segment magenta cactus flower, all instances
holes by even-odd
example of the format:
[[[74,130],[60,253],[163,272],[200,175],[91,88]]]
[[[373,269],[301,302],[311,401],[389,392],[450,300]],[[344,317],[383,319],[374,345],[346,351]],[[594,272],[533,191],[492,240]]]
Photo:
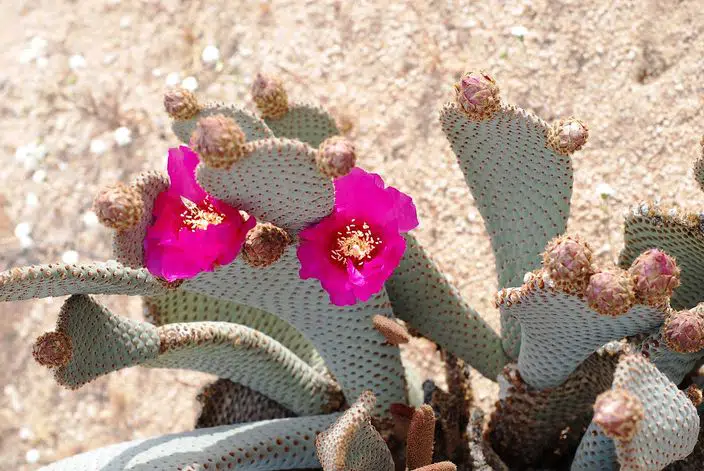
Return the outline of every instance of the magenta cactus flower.
[[[301,264],[299,274],[302,279],[312,278],[319,279],[323,288],[329,293],[331,302],[337,305],[351,305],[360,300],[365,301],[383,288],[385,282],[398,265],[406,247],[405,240],[401,234],[417,227],[418,221],[415,207],[411,197],[392,187],[386,187],[381,177],[355,167],[348,175],[335,180],[335,206],[332,214],[315,225],[301,232],[297,253]]]
[[[235,259],[241,249],[248,231],[256,225],[255,217],[244,215],[238,210],[210,196],[200,187],[195,177],[195,170],[199,161],[198,155],[187,146],[169,149],[168,164],[168,172],[171,184],[168,190],[158,195],[153,209],[154,223],[148,228],[144,242],[144,255],[146,268],[154,275],[170,281],[190,278],[204,271],[213,271],[217,266],[229,264]]]

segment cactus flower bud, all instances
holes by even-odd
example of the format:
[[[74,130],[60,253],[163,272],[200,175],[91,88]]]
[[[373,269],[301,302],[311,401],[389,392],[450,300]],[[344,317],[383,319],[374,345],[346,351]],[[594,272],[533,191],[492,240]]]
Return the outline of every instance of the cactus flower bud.
[[[587,141],[589,133],[586,125],[581,121],[574,118],[556,121],[548,132],[548,147],[562,155],[569,155],[582,148]]]
[[[695,407],[699,407],[704,401],[704,394],[701,388],[694,384],[691,384],[685,391],[685,392],[692,403]]]
[[[125,230],[135,226],[141,220],[144,209],[144,204],[138,190],[135,188],[121,183],[115,185],[103,188],[98,194],[94,200],[93,209],[101,223],[107,227],[118,230]]]
[[[191,148],[198,153],[203,163],[210,168],[221,169],[227,169],[244,155],[245,135],[233,119],[222,115],[214,115],[199,119],[190,141]]]
[[[634,286],[634,282],[628,273],[622,270],[613,270],[596,273],[589,278],[589,282],[585,294],[590,307],[598,313],[603,315],[614,316],[620,315],[628,311],[635,304]]]
[[[588,284],[589,278],[593,272],[592,261],[592,248],[577,235],[563,235],[552,239],[547,245],[543,257],[543,266],[557,288],[566,292],[582,292]]]
[[[655,304],[669,298],[672,294],[674,289],[680,285],[680,271],[674,259],[659,249],[650,249],[643,253],[634,261],[629,270],[634,279],[637,298],[648,304]]]
[[[483,73],[470,72],[463,75],[459,82],[455,84],[456,98],[459,105],[469,118],[477,121],[491,118],[501,108],[499,91],[499,87],[491,76]]]
[[[252,86],[252,97],[262,117],[274,119],[280,118],[288,112],[288,98],[282,82],[278,78],[266,76],[262,74],[257,74]]]
[[[399,345],[407,343],[410,341],[411,337],[406,327],[400,324],[394,319],[381,315],[375,315],[372,319],[374,328],[384,336],[388,344],[393,345]]]
[[[319,147],[316,157],[316,162],[319,170],[325,175],[334,178],[346,175],[356,165],[356,154],[354,144],[346,138],[338,136],[334,136],[325,140]]]
[[[40,365],[48,367],[61,367],[67,365],[71,359],[72,355],[72,345],[71,338],[64,332],[57,331],[45,333],[36,339],[32,352],[34,358]]]
[[[667,346],[675,352],[684,353],[690,353],[697,352],[704,349],[704,313],[701,304],[692,309],[680,311],[667,318],[662,328],[662,334]]]
[[[291,237],[286,231],[270,223],[260,223],[248,232],[243,248],[242,256],[245,262],[254,267],[266,267],[276,262],[283,254],[286,248],[291,242]]]
[[[183,88],[171,88],[164,94],[164,107],[169,116],[174,119],[183,120],[187,120],[196,116],[201,109],[196,97],[192,92]]]
[[[624,389],[619,388],[606,391],[598,396],[594,405],[594,411],[593,422],[600,426],[606,436],[622,441],[629,441],[633,439],[644,416],[644,408],[642,402],[638,398],[628,391]]]

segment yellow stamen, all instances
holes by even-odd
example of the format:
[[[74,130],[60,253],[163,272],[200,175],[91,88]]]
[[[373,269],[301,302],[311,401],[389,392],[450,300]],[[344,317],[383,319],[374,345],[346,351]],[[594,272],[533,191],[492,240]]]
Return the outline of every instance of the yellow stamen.
[[[199,229],[204,231],[210,225],[220,225],[225,219],[224,215],[216,211],[210,202],[205,201],[203,204],[204,208],[199,207],[197,204],[182,196],[180,198],[187,210],[180,214],[183,219],[183,224],[191,229],[192,233]]]
[[[362,266],[364,262],[372,259],[372,254],[376,248],[382,243],[381,239],[375,237],[367,223],[363,222],[359,228],[353,218],[350,224],[346,225],[344,231],[337,231],[336,247],[331,252],[331,258],[335,261],[345,264],[349,258],[355,265]]]

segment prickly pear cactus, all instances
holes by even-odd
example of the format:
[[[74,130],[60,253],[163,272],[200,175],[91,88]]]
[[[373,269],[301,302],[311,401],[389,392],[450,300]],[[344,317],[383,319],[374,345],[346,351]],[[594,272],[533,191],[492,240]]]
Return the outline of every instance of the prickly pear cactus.
[[[588,126],[574,117],[548,124],[531,113],[502,102],[496,81],[487,73],[465,73],[455,86],[455,100],[440,111],[440,123],[485,223],[496,259],[502,332],[498,335],[457,291],[411,231],[419,222],[410,196],[384,184],[381,176],[361,170],[355,144],[340,135],[334,118],[320,107],[291,101],[281,79],[259,75],[251,91],[257,112],[217,103],[203,104],[190,91],[168,90],[163,101],[176,137],[185,145],[169,150],[168,176],[154,171],[106,188],[93,201],[98,220],[113,231],[113,260],[77,265],[55,264],[14,268],[0,274],[0,300],[9,301],[67,295],[54,331],[45,333],[34,343],[33,356],[63,385],[74,390],[100,376],[128,367],[187,368],[219,377],[197,396],[202,409],[194,431],[123,443],[78,455],[48,466],[53,470],[231,469],[253,470],[322,469],[326,471],[450,471],[528,469],[687,469],[702,453],[698,407],[703,395],[687,376],[704,358],[704,310],[701,306],[703,243],[700,219],[650,205],[639,207],[626,221],[626,242],[619,268],[596,266],[588,242],[565,232],[573,183],[571,155],[587,143]],[[500,384],[501,394],[486,425],[474,404],[468,366]],[[145,321],[131,320],[107,309],[91,296],[98,293],[143,296]],[[413,337],[422,336],[438,345],[441,382],[428,379],[426,352]],[[702,163],[694,171],[701,184]]]

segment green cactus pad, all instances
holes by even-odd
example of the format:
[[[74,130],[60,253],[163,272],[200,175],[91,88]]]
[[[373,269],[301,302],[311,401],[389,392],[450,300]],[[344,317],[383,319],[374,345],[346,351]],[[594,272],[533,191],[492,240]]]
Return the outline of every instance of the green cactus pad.
[[[442,273],[417,240],[411,234],[406,235],[407,247],[401,262],[386,284],[394,312],[397,316],[407,322],[425,336],[466,361],[486,377],[494,381],[508,360],[502,349],[500,338],[485,322],[478,313],[470,307]]]
[[[550,239],[564,232],[569,214],[573,180],[572,158],[561,155],[546,147],[549,125],[531,113],[512,106],[505,106],[489,120],[471,121],[457,104],[448,104],[441,110],[440,119],[442,128],[453,149],[489,234],[496,261],[499,289],[522,284],[524,274],[539,267],[541,253]],[[507,354],[514,358],[518,352],[520,329],[513,321],[502,316],[502,338]]]
[[[330,137],[340,134],[334,118],[323,108],[315,105],[307,104],[301,104],[291,103],[286,114],[280,118],[265,118],[264,121],[276,137],[282,138],[295,139],[305,143],[316,149],[325,140]]]
[[[704,463],[704,426],[701,426],[704,422],[704,416],[700,410],[700,429],[697,444],[693,452],[683,460],[677,461],[664,468],[664,471],[701,471],[702,467],[702,463]]]
[[[216,469],[235,469],[245,471],[270,471],[314,468],[319,466],[314,443],[316,435],[332,424],[339,414],[292,418],[211,428],[122,443],[80,454],[55,463],[46,467],[46,471],[166,471],[178,470],[185,471],[210,471]]]
[[[174,120],[172,124],[172,130],[179,140],[187,145],[189,144],[191,136],[199,119],[204,117],[221,114],[232,118],[244,133],[247,141],[252,141],[274,137],[273,133],[259,117],[249,111],[232,106],[219,103],[209,103],[193,118],[186,120]]]
[[[201,411],[196,423],[196,428],[204,428],[285,418],[294,417],[294,413],[264,395],[245,386],[226,379],[220,379],[204,387],[202,391],[198,394],[197,399],[201,405]]]
[[[142,217],[136,226],[124,231],[115,231],[113,238],[113,257],[120,263],[133,268],[140,268],[144,267],[143,254],[143,243],[147,229],[153,219],[153,208],[156,197],[162,192],[167,190],[169,186],[169,178],[161,173],[152,171],[140,174],[130,185],[137,189],[141,197],[143,205]]]
[[[353,405],[343,414],[338,418],[334,424],[318,436],[316,440],[316,451],[324,471],[353,471],[358,470],[391,471],[395,469],[391,453],[384,440],[371,423],[371,414],[374,407],[375,399],[373,394],[369,390],[361,395]]]
[[[251,306],[275,314],[291,324],[312,342],[341,386],[347,398],[355,397],[367,390],[372,390],[378,397],[377,414],[384,415],[392,403],[405,402],[406,398],[403,369],[398,348],[387,344],[385,339],[373,326],[372,317],[378,314],[393,317],[390,302],[384,290],[366,302],[348,306],[335,306],[330,303],[328,295],[321,287],[317,280],[303,280],[298,275],[300,264],[297,258],[295,247],[288,247],[281,258],[270,267],[252,268],[239,258],[211,273],[203,273],[182,283],[183,289]]]
[[[212,321],[229,322],[246,326],[261,332],[282,344],[317,371],[323,373],[327,372],[324,362],[311,342],[290,324],[267,312],[257,309],[192,292],[174,290],[162,295],[144,299],[146,315],[151,322],[159,326],[174,323]]]
[[[105,374],[127,367],[143,363],[158,356],[160,340],[157,328],[147,323],[136,321],[115,315],[88,296],[82,295],[74,295],[67,299],[62,308],[57,324],[57,331],[64,332],[71,339],[72,355],[68,364],[54,371],[57,382],[71,389],[75,389]]]
[[[602,433],[596,424],[590,423],[579,446],[571,466],[570,471],[613,471],[620,468],[618,463],[614,441]]]
[[[160,339],[160,352],[158,356],[145,362],[144,367],[190,369],[212,374],[244,385],[259,392],[299,415],[313,415],[336,410],[342,405],[342,396],[336,383],[327,377],[316,372],[287,349],[266,335],[244,326],[223,322],[203,322],[199,323],[170,324],[157,328]]]
[[[73,389],[105,374],[127,367],[141,365],[146,367],[190,369],[214,374],[245,385],[277,401],[297,414],[312,415],[337,409],[341,405],[342,397],[336,384],[329,378],[315,371],[283,346],[266,335],[244,326],[225,322],[208,322],[172,324],[161,327],[117,316],[87,296],[73,296],[64,304],[56,329],[68,335],[72,345],[72,355],[68,364],[55,370],[55,375],[59,383]]]
[[[145,269],[134,269],[113,261],[84,264],[67,264],[61,263],[13,268],[0,274],[0,301],[17,301],[35,298],[56,297],[74,294],[103,294],[148,295],[160,294],[167,291],[167,285],[153,276]]]
[[[649,203],[643,203],[638,206],[626,217],[624,232],[624,248],[620,255],[619,265],[627,268],[641,253],[650,248],[658,248],[675,258],[681,271],[680,279],[681,284],[674,292],[671,298],[671,304],[676,309],[691,308],[704,301],[704,234],[699,215],[683,212],[676,208],[669,208]]]
[[[511,466],[521,468],[528,466],[557,466],[568,461],[571,454],[578,446],[582,431],[590,422],[592,415],[592,406],[598,394],[610,387],[620,352],[618,347],[610,351],[602,350],[593,354],[559,386],[553,389],[535,390],[522,380],[515,366],[507,366],[503,375],[509,387],[502,396],[491,416],[487,436],[494,450]]]
[[[671,350],[663,339],[660,331],[650,335],[640,344],[639,349],[667,378],[675,384],[679,385],[688,373],[692,371],[699,361],[704,358],[704,350],[698,352],[688,353],[682,353]]]
[[[698,439],[700,420],[695,407],[685,393],[679,389],[647,359],[639,354],[628,354],[621,358],[615,372],[612,388],[626,390],[642,402],[644,417],[640,422],[632,439],[627,441],[615,439],[613,441],[616,456],[621,470],[660,470],[672,462],[685,458],[693,451]],[[608,448],[596,449],[598,445],[607,445],[607,441],[600,437],[604,433],[597,424],[585,437],[577,452],[572,471],[600,469],[586,455],[598,456],[601,462],[607,461]]]
[[[219,170],[200,165],[197,171],[198,181],[209,194],[239,209],[246,211],[261,220],[295,233],[325,217],[331,213],[334,202],[334,191],[332,181],[320,173],[315,162],[315,151],[307,145],[296,141],[284,139],[268,139],[251,143],[248,148],[248,153],[228,170]]]
[[[669,307],[654,307],[636,304],[625,313],[617,316],[601,315],[591,309],[583,297],[558,291],[545,271],[540,270],[527,276],[527,282],[520,288],[512,288],[500,291],[497,302],[504,317],[513,317],[520,322],[522,333],[520,354],[518,360],[518,368],[524,381],[535,388],[540,389],[558,387],[590,355],[600,347],[610,341],[645,332],[650,332],[661,325],[669,311]]]

